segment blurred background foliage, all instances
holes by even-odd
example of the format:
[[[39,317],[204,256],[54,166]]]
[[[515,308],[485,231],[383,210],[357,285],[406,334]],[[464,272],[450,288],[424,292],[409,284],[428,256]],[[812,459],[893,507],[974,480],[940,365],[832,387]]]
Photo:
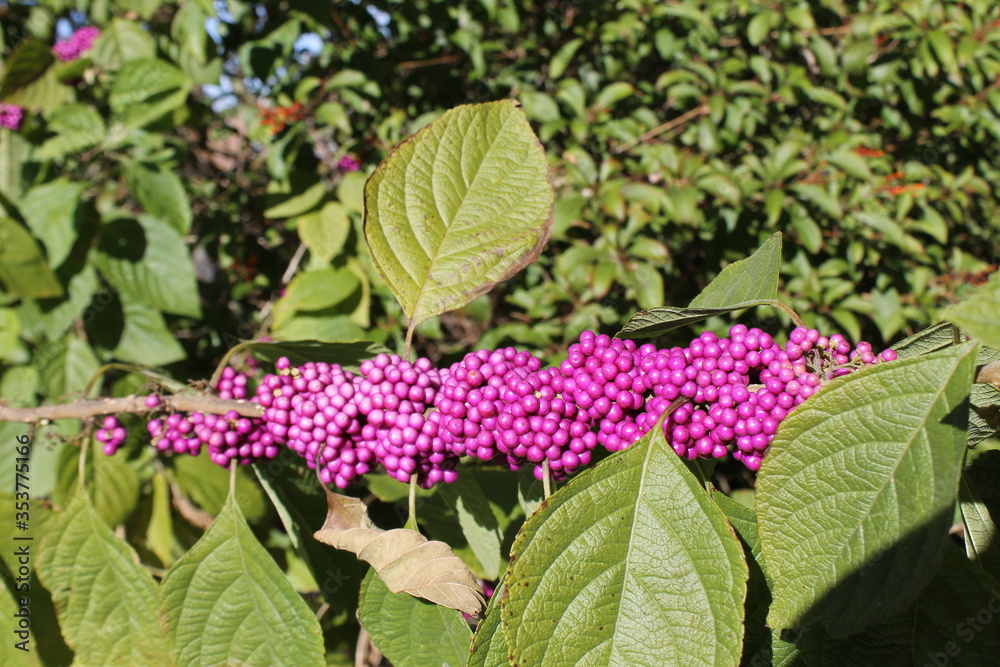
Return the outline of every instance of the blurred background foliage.
[[[364,179],[395,144],[453,106],[513,97],[521,102],[548,153],[557,194],[553,237],[539,261],[482,299],[420,325],[415,350],[443,365],[476,348],[515,345],[555,359],[584,328],[613,334],[636,309],[685,304],[725,265],[748,255],[776,230],[785,233],[782,296],[813,326],[884,346],[935,321],[937,312],[996,267],[1000,245],[1000,5],[990,1],[823,2],[434,0],[378,1],[285,0],[281,2],[117,0],[0,0],[0,103],[26,109],[18,129],[0,128],[0,398],[24,406],[102,394],[121,395],[161,384],[173,391],[209,376],[227,349],[249,338],[341,340],[371,339],[401,350],[403,314],[368,259],[361,228]],[[200,534],[168,510],[166,490],[214,513],[228,476],[215,466],[169,461],[152,473],[144,428],[132,419],[129,463],[100,458],[94,464],[129,484],[107,485],[114,525],[131,515],[125,535],[146,561],[168,566]],[[255,529],[301,591],[334,593],[357,567],[352,557],[311,573],[288,546],[257,486],[241,472]],[[75,483],[77,419],[41,425],[32,459],[33,494],[66,499]],[[353,641],[356,587],[341,595],[324,623],[329,645]],[[101,36],[75,60],[56,59],[51,46],[85,25],[100,28]],[[425,525],[447,531],[447,507],[428,498]],[[389,504],[400,493],[372,475],[367,490]],[[11,448],[22,425],[0,424],[0,443]],[[763,323],[775,315],[762,311],[743,317]],[[167,518],[153,525],[150,506]],[[116,369],[91,381],[106,363]]]

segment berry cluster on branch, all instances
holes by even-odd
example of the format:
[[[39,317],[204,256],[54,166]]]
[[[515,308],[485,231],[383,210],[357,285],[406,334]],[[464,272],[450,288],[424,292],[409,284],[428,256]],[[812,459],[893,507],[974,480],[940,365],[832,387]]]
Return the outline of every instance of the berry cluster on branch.
[[[423,488],[457,479],[456,464],[467,456],[517,469],[530,465],[539,479],[546,469],[554,480],[562,480],[590,462],[593,450],[599,445],[612,452],[627,448],[662,421],[665,438],[677,454],[688,459],[733,457],[756,471],[783,418],[830,380],[865,365],[896,359],[892,349],[876,355],[868,342],[853,346],[839,334],[824,338],[817,330],[796,327],[783,347],[765,332],[739,324],[725,338],[706,331],[685,346],[665,349],[584,331],[558,366],[544,367],[540,358],[513,348],[475,351],[447,368],[436,369],[427,358],[413,362],[385,353],[362,363],[357,375],[335,364],[312,362],[294,367],[286,357],[276,361],[276,372],[263,377],[251,393],[251,377],[227,367],[214,388],[220,399],[249,399],[263,407],[263,416],[175,412],[149,421],[148,429],[159,451],[195,455],[207,447],[212,460],[221,466],[273,458],[283,445],[302,457],[324,483],[344,488],[355,479],[379,467],[401,482],[415,478]],[[95,436],[111,455],[125,442],[125,432],[114,416],[108,416]],[[145,407],[153,411],[160,405],[158,396],[148,396]]]

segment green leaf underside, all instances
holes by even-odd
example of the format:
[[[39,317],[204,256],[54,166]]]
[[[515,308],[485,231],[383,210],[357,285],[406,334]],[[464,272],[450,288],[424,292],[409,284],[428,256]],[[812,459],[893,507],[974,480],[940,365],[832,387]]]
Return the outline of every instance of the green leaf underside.
[[[1000,348],[1000,273],[994,273],[987,282],[968,299],[949,308],[942,314],[943,318],[954,323],[962,328],[964,332],[988,346],[995,348]]]
[[[348,370],[355,371],[361,362],[380,353],[390,353],[388,349],[381,345],[370,341],[347,341],[331,343],[311,340],[300,341],[264,342],[252,341],[241,343],[238,347],[242,350],[252,351],[254,356],[271,363],[283,356],[288,357],[293,364],[302,364],[308,362],[336,363]]]
[[[447,665],[457,667],[466,663],[472,635],[460,612],[428,602],[405,593],[392,593],[376,574],[373,568],[369,570],[362,584],[359,606],[359,618],[375,644],[395,667],[425,667]]]
[[[526,523],[513,548],[503,607],[503,629],[512,651],[513,665],[738,665],[743,637],[743,610],[748,572],[741,545],[725,517],[664,439],[661,428],[654,428],[651,434],[580,475],[546,501]]]
[[[778,285],[782,256],[782,241],[780,233],[775,233],[753,255],[725,267],[713,281],[697,296],[689,304],[688,308],[728,308],[735,304],[759,301],[777,300]]]
[[[413,326],[433,316],[467,304],[536,259],[551,233],[553,193],[544,152],[516,101],[506,100],[485,104],[460,106],[447,112],[393,150],[373,174],[365,188],[365,234],[374,264],[387,282]]]
[[[180,665],[325,665],[322,635],[316,618],[277,565],[250,530],[231,495],[219,515],[195,545],[173,565],[161,583],[160,604],[163,627]]]
[[[651,337],[719,315],[756,306],[776,304],[779,275],[781,263],[781,234],[776,232],[751,256],[725,267],[715,279],[685,308],[667,306],[641,311],[630,318],[617,336],[634,338]]]
[[[772,628],[788,628],[820,620],[832,634],[842,636],[864,629],[909,605],[935,573],[950,525],[966,436],[967,400],[975,359],[975,346],[955,346],[928,355],[867,368],[833,382],[792,413],[781,426],[758,476],[757,506],[763,552],[774,587],[769,623]]]
[[[42,582],[51,593],[59,615],[61,628],[66,641],[76,651],[74,664],[89,665],[127,664],[134,665],[170,665],[169,652],[158,622],[155,582],[137,562],[137,557],[129,545],[115,536],[83,494],[76,493],[56,528],[47,536],[40,549],[37,567]]]
[[[502,610],[500,602],[506,588],[505,576],[499,581],[473,637],[467,667],[509,667],[509,660],[510,650],[503,632],[501,628]]]

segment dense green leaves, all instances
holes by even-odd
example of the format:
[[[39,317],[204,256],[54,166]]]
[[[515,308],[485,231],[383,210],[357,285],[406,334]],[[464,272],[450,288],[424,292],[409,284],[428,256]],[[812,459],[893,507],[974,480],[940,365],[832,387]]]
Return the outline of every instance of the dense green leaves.
[[[42,241],[46,248],[49,265],[56,268],[66,259],[77,237],[75,222],[75,215],[78,201],[83,190],[83,185],[64,179],[58,179],[49,183],[31,189],[20,202],[19,209],[34,236]]]
[[[793,412],[782,425],[760,470],[757,493],[762,548],[774,586],[769,622],[771,628],[792,628],[818,620],[837,637],[859,631],[908,606],[935,574],[951,522],[966,436],[967,400],[975,358],[974,346],[956,346],[924,356],[867,368],[835,381]]]
[[[453,109],[396,148],[370,179],[365,189],[365,232],[375,264],[400,302],[412,326],[432,316],[464,305],[534,261],[550,234],[553,196],[543,151],[517,104],[512,100]]]
[[[465,665],[472,634],[460,612],[433,604],[405,593],[392,593],[371,569],[362,583],[359,607],[359,618],[377,647],[398,667],[427,667],[443,665]]]
[[[547,500],[523,527],[512,551],[512,564],[507,574],[502,625],[515,663],[535,665],[591,664],[612,665],[739,665],[743,633],[743,605],[746,593],[747,568],[740,544],[722,512],[664,439],[661,428],[654,428],[650,435],[580,475]]]
[[[61,629],[67,642],[75,651],[75,664],[88,665],[126,664],[173,665],[159,624],[156,597],[156,585],[151,577],[136,561],[135,551],[115,536],[98,515],[84,494],[78,493],[40,548],[38,568],[43,583],[51,592],[59,613]]]
[[[961,327],[968,334],[982,343],[1000,350],[1000,273],[994,273],[985,285],[978,290],[972,297],[948,309],[941,316]]]
[[[161,614],[164,630],[179,664],[324,665],[322,636],[315,617],[250,530],[231,494],[218,516],[200,540],[172,566],[160,585]]]

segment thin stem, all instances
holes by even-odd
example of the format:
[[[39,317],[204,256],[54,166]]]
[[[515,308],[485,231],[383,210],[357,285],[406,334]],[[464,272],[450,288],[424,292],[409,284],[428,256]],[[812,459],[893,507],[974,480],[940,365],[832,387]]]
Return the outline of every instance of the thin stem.
[[[774,300],[770,303],[775,307],[787,314],[795,325],[804,327],[805,323],[797,313],[789,306],[778,300]]]
[[[78,457],[78,481],[81,492],[86,492],[86,483],[85,478],[86,464],[86,460],[90,438],[84,438],[81,444],[80,453]]]
[[[415,326],[411,321],[406,334],[404,350],[404,359],[410,360],[410,355],[412,343],[413,335],[415,330]]]
[[[418,531],[416,513],[416,498],[417,478],[417,474],[411,474],[409,482],[408,507],[409,515],[406,523],[406,527]]]
[[[551,481],[549,461],[547,457],[542,462],[543,473],[542,477],[544,498],[547,499],[551,496]]]
[[[236,458],[233,458],[230,462],[230,486],[229,491],[229,495],[235,499],[236,481],[236,473],[238,462]]]

